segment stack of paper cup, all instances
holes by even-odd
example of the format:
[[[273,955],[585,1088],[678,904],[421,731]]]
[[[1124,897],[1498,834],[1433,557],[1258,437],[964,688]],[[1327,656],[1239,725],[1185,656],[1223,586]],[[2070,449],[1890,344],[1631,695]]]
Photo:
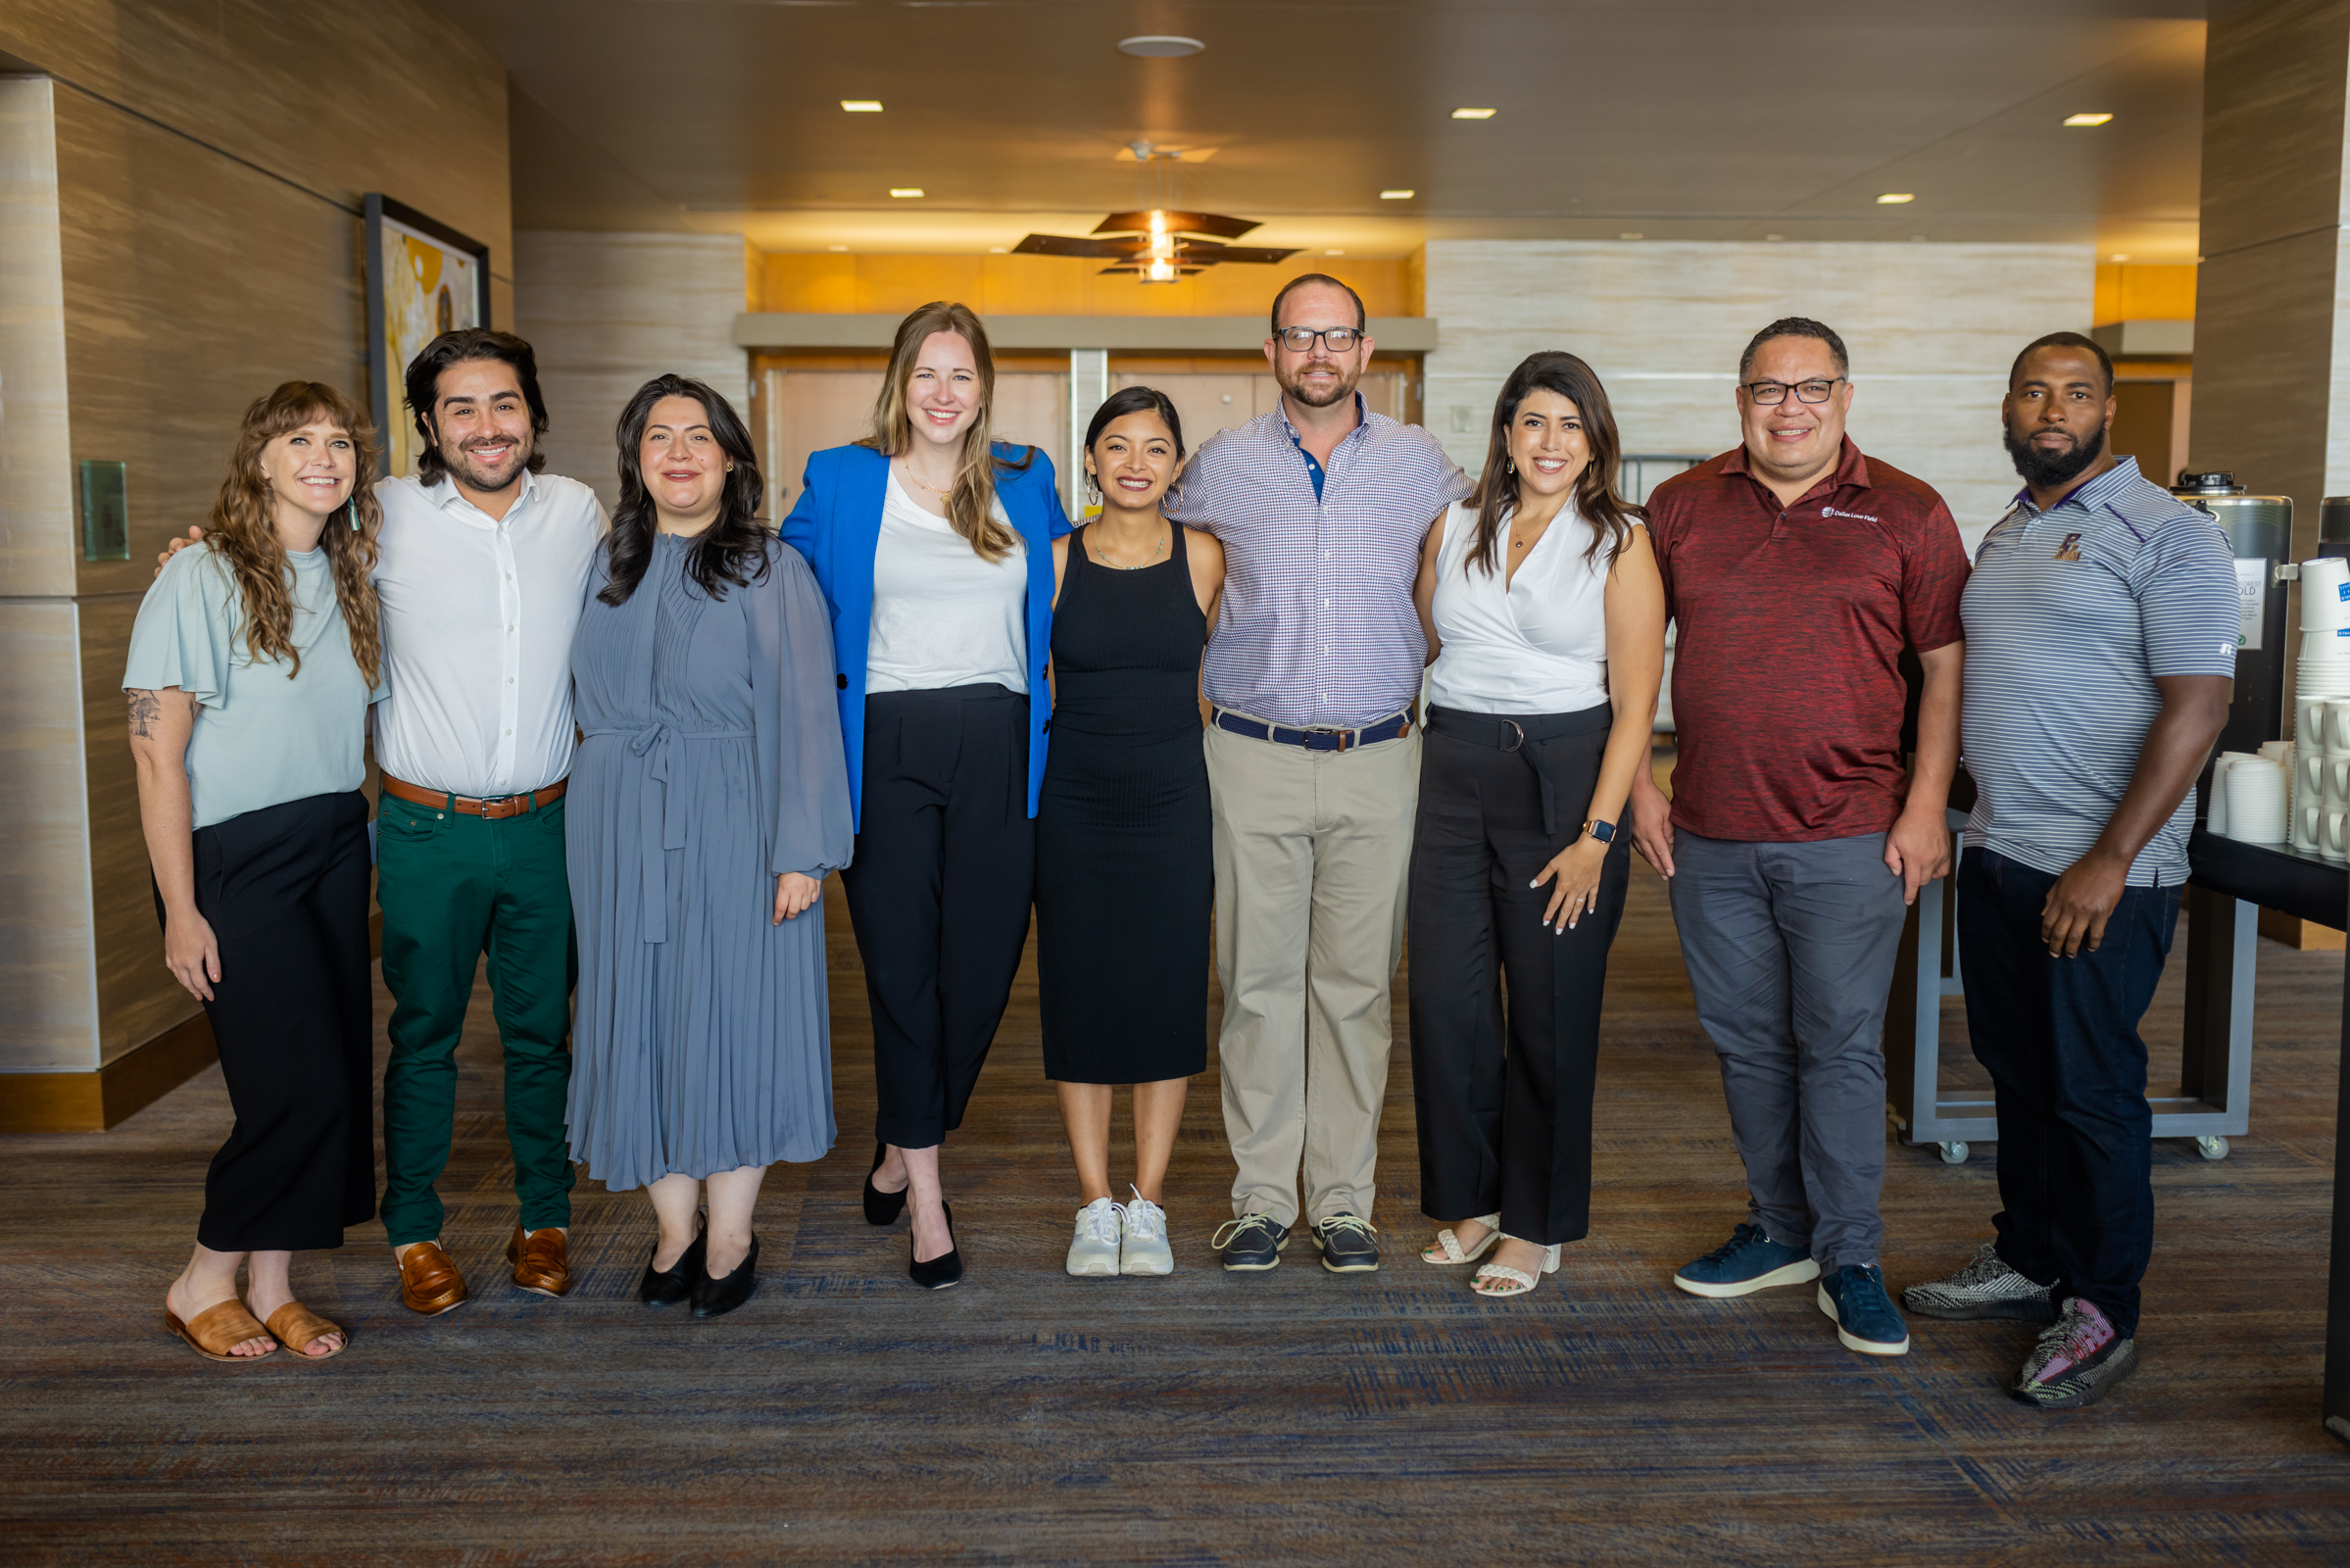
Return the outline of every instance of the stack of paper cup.
[[[2256,844],[2282,844],[2289,839],[2286,773],[2277,761],[2263,757],[2235,761],[2226,773],[2228,837]]]
[[[2296,738],[2305,752],[2319,749],[2310,705],[2317,702],[2350,699],[2350,558],[2326,557],[2300,563],[2301,645],[2296,671]]]

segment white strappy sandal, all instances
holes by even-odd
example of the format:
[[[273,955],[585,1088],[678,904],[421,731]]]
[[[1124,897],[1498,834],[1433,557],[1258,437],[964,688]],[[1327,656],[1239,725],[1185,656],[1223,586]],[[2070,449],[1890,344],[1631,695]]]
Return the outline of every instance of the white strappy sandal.
[[[1485,1227],[1486,1235],[1471,1249],[1463,1250],[1453,1229],[1446,1227],[1439,1230],[1436,1246],[1424,1250],[1420,1255],[1423,1261],[1440,1266],[1453,1266],[1475,1261],[1498,1243],[1501,1237],[1498,1227],[1499,1217],[1497,1213],[1474,1217],[1461,1223],[1474,1223]]]
[[[1493,1298],[1513,1297],[1529,1293],[1537,1286],[1538,1280],[1521,1269],[1496,1262],[1488,1262],[1478,1269],[1471,1283],[1471,1290],[1479,1296]],[[1554,1274],[1559,1269],[1561,1248],[1557,1243],[1546,1247],[1540,1273]]]

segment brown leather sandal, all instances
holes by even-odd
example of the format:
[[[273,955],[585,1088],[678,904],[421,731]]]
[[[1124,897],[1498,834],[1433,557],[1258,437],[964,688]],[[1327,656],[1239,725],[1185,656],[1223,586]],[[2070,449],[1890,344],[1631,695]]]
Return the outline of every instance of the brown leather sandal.
[[[267,1322],[268,1332],[276,1339],[294,1360],[307,1362],[327,1360],[349,1347],[350,1335],[343,1327],[312,1311],[298,1301],[291,1301],[272,1312]],[[341,1336],[342,1344],[323,1354],[314,1355],[307,1352],[307,1347],[325,1336]]]
[[[232,1298],[198,1312],[190,1322],[183,1322],[167,1308],[165,1315],[168,1328],[187,1343],[201,1357],[218,1362],[241,1363],[262,1360],[277,1352],[275,1348],[248,1357],[227,1353],[232,1347],[250,1340],[276,1337],[251,1314],[243,1299]]]

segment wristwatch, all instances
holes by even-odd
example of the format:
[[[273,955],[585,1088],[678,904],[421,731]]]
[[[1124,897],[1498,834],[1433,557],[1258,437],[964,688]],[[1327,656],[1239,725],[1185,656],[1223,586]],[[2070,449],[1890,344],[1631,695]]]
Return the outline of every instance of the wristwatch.
[[[1604,844],[1612,842],[1617,826],[1611,822],[1594,819],[1586,821],[1585,831],[1591,837]]]

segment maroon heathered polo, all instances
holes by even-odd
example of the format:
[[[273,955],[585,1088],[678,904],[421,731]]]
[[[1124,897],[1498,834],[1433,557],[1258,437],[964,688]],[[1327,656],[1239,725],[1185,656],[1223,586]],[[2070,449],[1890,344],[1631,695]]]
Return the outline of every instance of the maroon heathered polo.
[[[1674,777],[1673,822],[1702,837],[1750,842],[1813,841],[1886,831],[1899,814],[1907,784],[1899,744],[1906,690],[1896,662],[1905,644],[1929,652],[1963,638],[1958,603],[1970,568],[1952,514],[1933,487],[1881,462],[1867,461],[1847,436],[1837,467],[1788,508],[1750,474],[1743,446],[1665,481],[1646,503],[1670,613],[1679,621],[1671,696],[1680,751]]]

